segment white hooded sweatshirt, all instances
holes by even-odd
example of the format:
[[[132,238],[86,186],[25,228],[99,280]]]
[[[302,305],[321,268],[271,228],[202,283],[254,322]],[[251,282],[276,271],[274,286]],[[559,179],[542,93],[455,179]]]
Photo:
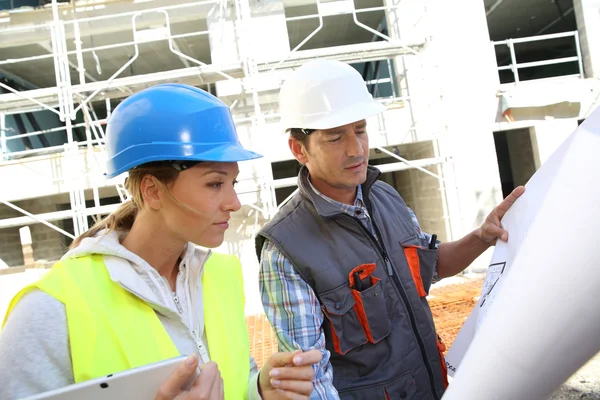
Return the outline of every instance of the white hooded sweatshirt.
[[[184,356],[195,352],[199,355],[201,364],[211,360],[205,334],[202,291],[202,276],[204,264],[210,254],[189,242],[182,254],[176,284],[176,291],[172,292],[168,281],[145,261],[121,245],[119,233],[102,231],[92,238],[85,238],[79,246],[65,254],[62,259],[68,259],[90,254],[102,254],[111,279],[144,301],[153,308],[179,352]],[[66,386],[74,383],[65,308],[61,302],[42,291],[35,290],[23,297],[12,311],[0,336],[0,399],[7,400],[25,397]],[[258,368],[252,357],[249,362],[250,378],[248,398],[252,400],[261,399],[257,389]]]

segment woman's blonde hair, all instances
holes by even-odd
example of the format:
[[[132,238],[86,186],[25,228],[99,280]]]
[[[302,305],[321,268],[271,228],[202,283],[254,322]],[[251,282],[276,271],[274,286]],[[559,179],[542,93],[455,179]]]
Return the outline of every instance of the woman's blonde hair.
[[[109,231],[116,230],[128,231],[132,227],[138,212],[143,205],[143,197],[140,189],[143,178],[147,175],[152,175],[161,183],[166,186],[172,183],[177,179],[179,172],[174,166],[167,162],[151,162],[131,169],[125,183],[125,187],[132,199],[125,202],[115,211],[94,225],[86,232],[76,238],[68,248],[73,249],[79,245],[83,239],[94,236],[99,232],[106,229]]]

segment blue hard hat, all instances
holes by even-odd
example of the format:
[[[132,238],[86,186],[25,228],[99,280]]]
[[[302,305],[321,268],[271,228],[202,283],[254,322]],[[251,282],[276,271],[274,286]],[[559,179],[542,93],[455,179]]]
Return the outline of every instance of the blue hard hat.
[[[106,137],[107,157],[107,177],[112,178],[139,165],[154,161],[202,161],[233,162],[249,160],[262,157],[260,154],[244,149],[239,141],[229,108],[218,98],[196,87],[180,84],[161,84],[146,89],[132,95],[118,105],[108,121]]]

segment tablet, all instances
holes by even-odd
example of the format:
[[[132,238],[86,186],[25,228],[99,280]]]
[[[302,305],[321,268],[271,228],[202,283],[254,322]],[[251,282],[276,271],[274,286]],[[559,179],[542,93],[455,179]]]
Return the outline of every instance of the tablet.
[[[122,399],[133,400],[147,400],[155,398],[157,390],[168,377],[186,360],[187,356],[181,356],[123,371],[106,376],[71,385],[58,389],[42,393],[22,400],[118,400]]]

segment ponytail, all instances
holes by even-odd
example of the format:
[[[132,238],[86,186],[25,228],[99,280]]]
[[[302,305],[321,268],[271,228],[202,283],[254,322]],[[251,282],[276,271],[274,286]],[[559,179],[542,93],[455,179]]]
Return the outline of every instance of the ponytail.
[[[79,245],[83,239],[94,236],[99,232],[106,229],[110,231],[115,230],[122,230],[129,231],[133,225],[138,210],[133,201],[129,200],[121,204],[119,208],[93,226],[86,232],[76,238],[69,247],[69,249],[73,249]]]
[[[150,162],[131,169],[125,182],[125,188],[131,196],[131,200],[122,203],[120,207],[108,216],[97,223],[86,232],[76,238],[68,248],[73,249],[79,245],[83,239],[94,236],[99,232],[103,230],[108,230],[129,231],[132,227],[139,210],[143,207],[144,202],[140,187],[145,176],[150,175],[155,177],[157,181],[164,185],[169,193],[167,185],[175,181],[179,173],[170,163],[162,162]]]

